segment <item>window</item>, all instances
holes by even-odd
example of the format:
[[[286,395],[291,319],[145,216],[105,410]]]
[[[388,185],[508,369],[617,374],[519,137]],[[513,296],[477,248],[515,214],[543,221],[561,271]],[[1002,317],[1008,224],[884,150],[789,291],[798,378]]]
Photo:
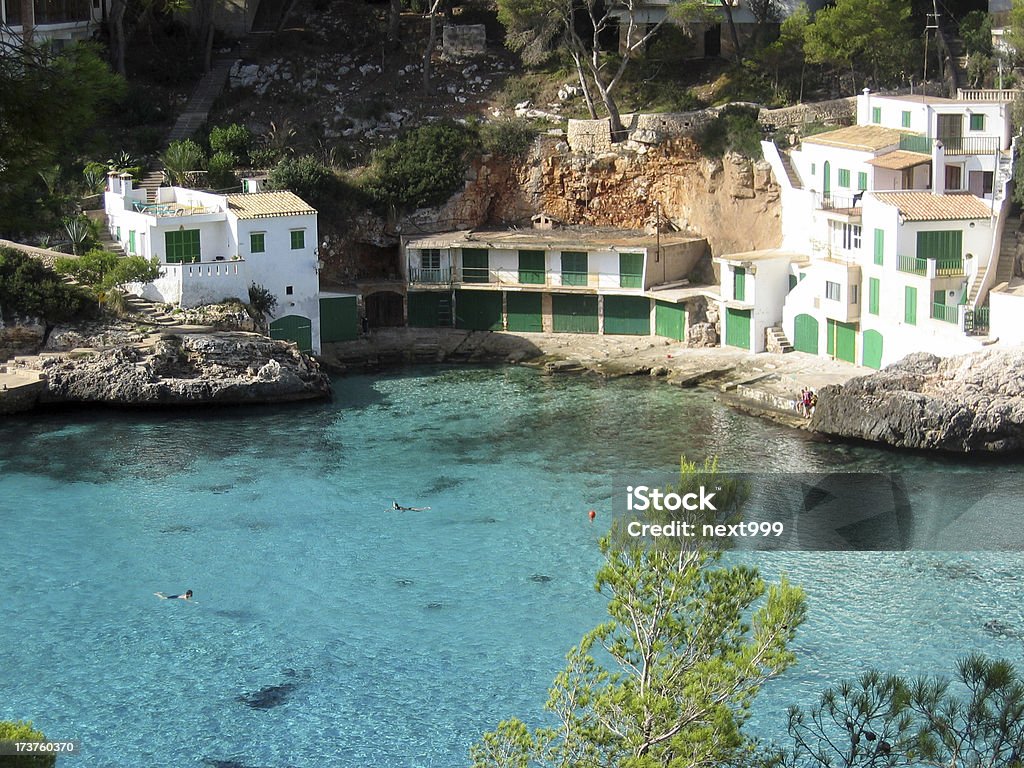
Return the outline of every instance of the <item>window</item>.
[[[879,315],[880,280],[877,278],[869,278],[869,305],[868,310],[871,315]]]
[[[970,117],[969,127],[971,131],[985,131],[985,114],[971,114]]]
[[[868,177],[866,172],[858,172],[858,190],[862,191],[867,190],[868,186]]]
[[[165,257],[167,263],[196,263],[201,260],[200,239],[200,230],[187,230],[169,231],[165,233]]]
[[[625,288],[642,288],[643,259],[643,254],[639,253],[620,253],[619,257],[620,267],[620,287]]]
[[[813,177],[816,173],[816,163],[811,163],[811,174]]]
[[[441,261],[440,249],[421,249],[420,264],[422,269],[440,269]]]
[[[841,246],[843,250],[860,250],[862,243],[862,229],[860,225],[855,225],[847,223],[843,223],[833,222],[834,241],[841,239]]]
[[[905,286],[905,323],[912,325],[916,325],[917,307],[917,290],[915,287]]]
[[[849,289],[849,295],[850,297],[849,302],[852,306],[858,303],[859,293],[859,287],[856,285],[851,285]]]
[[[982,171],[983,179],[983,194],[991,194],[993,190],[994,172],[990,171]]]
[[[734,267],[733,282],[733,298],[737,301],[745,301],[745,269],[741,267]]]
[[[880,107],[872,107],[872,122],[875,124],[881,124],[881,111]]]
[[[519,283],[524,284],[545,284],[545,251],[519,251]]]
[[[849,170],[840,168],[838,171],[838,186],[844,188],[850,188],[850,180],[851,178]]]
[[[874,231],[874,264],[877,265],[882,266],[884,262],[884,230],[876,228]]]
[[[904,128],[911,128],[911,111],[902,111],[901,116],[901,126]]]
[[[561,261],[562,284],[569,286],[586,286],[588,281],[588,260],[586,252],[561,252]]]
[[[305,248],[305,230],[292,230],[290,234],[291,250],[297,250]]]
[[[471,249],[467,248],[462,250],[462,281],[469,283],[486,283],[490,282],[489,267],[489,249]]]
[[[250,235],[250,253],[265,253],[265,233],[261,232],[252,232]]]
[[[830,300],[839,301],[841,294],[841,287],[838,282],[826,281],[826,298]]]
[[[947,191],[957,191],[961,189],[962,177],[962,167],[958,165],[945,165],[945,187]]]
[[[293,295],[293,286],[286,286],[286,295]]]

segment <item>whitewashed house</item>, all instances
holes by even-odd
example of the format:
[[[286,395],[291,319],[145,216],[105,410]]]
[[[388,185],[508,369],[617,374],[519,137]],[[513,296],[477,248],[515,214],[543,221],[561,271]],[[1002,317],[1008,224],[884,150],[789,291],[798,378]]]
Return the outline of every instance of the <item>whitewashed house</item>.
[[[47,41],[52,47],[58,50],[73,41],[89,40],[93,34],[107,18],[110,5],[109,0],[36,0],[26,3],[21,0],[0,0],[0,43],[16,46],[20,45],[27,25],[35,42]]]
[[[162,266],[162,276],[152,283],[136,286],[136,292],[150,300],[191,307],[232,298],[248,301],[249,286],[254,283],[267,288],[278,300],[270,328],[272,337],[295,341],[301,349],[321,352],[321,303],[319,279],[317,212],[294,193],[284,191],[223,195],[176,187],[158,188],[156,202],[148,203],[145,190],[135,188],[129,174],[110,174],[104,200],[109,231],[128,253],[157,259]]]
[[[748,306],[723,302],[723,340],[728,344],[760,352],[772,335],[791,341],[795,349],[877,368],[918,350],[947,355],[979,348],[989,313],[988,299],[999,271],[1001,235],[1008,209],[1007,189],[1012,166],[1009,104],[1003,101],[956,100],[922,96],[882,97],[866,91],[857,100],[857,124],[804,138],[799,149],[784,154],[770,141],[761,145],[781,187],[783,243],[772,255],[760,254],[757,266],[740,254],[722,256],[722,297],[734,296],[737,278],[745,281],[744,290],[756,299]]]

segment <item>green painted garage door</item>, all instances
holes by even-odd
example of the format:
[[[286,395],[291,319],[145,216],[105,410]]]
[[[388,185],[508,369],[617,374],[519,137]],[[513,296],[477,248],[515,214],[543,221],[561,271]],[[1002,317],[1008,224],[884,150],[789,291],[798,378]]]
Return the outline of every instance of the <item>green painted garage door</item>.
[[[471,330],[502,330],[502,296],[500,291],[475,291],[457,290],[456,294],[455,303],[456,327]]]
[[[855,353],[856,343],[856,328],[854,324],[844,323],[829,319],[827,323],[827,354],[841,360],[856,363]]]
[[[508,331],[531,332],[541,332],[543,328],[542,321],[542,293],[533,293],[509,292],[506,299],[507,303]]]
[[[445,324],[450,326],[450,295],[443,292],[409,292],[408,297],[408,327],[439,327],[442,323],[442,319],[446,320]]]
[[[883,351],[883,338],[882,334],[875,330],[866,330],[863,335],[862,364],[866,367],[880,369]]]
[[[750,350],[750,329],[751,311],[726,308],[726,345]]]
[[[794,323],[794,336],[793,345],[795,350],[817,355],[819,348],[819,324],[816,318],[807,314],[801,314],[796,316]]]
[[[655,313],[655,333],[660,336],[677,340],[685,340],[686,322],[686,312],[683,304],[674,304],[656,300]]]
[[[598,297],[594,295],[578,295],[552,294],[552,319],[554,332],[575,333],[598,333]]]
[[[355,296],[320,298],[321,342],[327,343],[354,339],[358,337],[358,321],[357,300]]]
[[[274,320],[270,326],[270,338],[295,342],[302,351],[312,351],[311,336],[311,319],[301,316],[289,315]]]
[[[604,333],[616,335],[650,335],[650,299],[645,297],[629,296],[605,296],[603,301],[604,307]]]

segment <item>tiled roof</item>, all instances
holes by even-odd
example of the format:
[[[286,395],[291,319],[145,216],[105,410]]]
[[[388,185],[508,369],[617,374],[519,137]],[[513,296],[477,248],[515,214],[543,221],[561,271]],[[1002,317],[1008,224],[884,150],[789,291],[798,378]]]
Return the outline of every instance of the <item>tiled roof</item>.
[[[989,218],[991,214],[990,206],[982,200],[968,193],[936,195],[929,192],[877,192],[873,195],[880,202],[897,207],[906,221],[939,221]]]
[[[239,219],[250,219],[311,214],[316,214],[316,210],[292,192],[284,191],[271,192],[230,195],[226,197],[229,210],[235,214]]]
[[[893,170],[903,170],[927,163],[931,162],[931,156],[923,153],[914,152],[903,150],[896,150],[868,160],[867,163],[878,168]]]
[[[902,132],[898,130],[874,125],[855,125],[815,135],[802,139],[803,143],[816,144],[841,148],[874,152],[899,143]]]

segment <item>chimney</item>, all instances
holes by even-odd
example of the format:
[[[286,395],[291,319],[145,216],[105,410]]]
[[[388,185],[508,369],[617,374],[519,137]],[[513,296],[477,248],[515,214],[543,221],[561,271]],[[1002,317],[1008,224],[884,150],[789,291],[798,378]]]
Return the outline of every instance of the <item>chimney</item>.
[[[870,88],[864,88],[861,96],[857,100],[857,110],[856,123],[859,125],[866,125],[871,124],[871,108],[870,103],[871,99],[870,94]]]
[[[932,193],[935,195],[941,195],[945,194],[945,157],[944,148],[940,140],[936,139],[933,144],[932,153]]]

